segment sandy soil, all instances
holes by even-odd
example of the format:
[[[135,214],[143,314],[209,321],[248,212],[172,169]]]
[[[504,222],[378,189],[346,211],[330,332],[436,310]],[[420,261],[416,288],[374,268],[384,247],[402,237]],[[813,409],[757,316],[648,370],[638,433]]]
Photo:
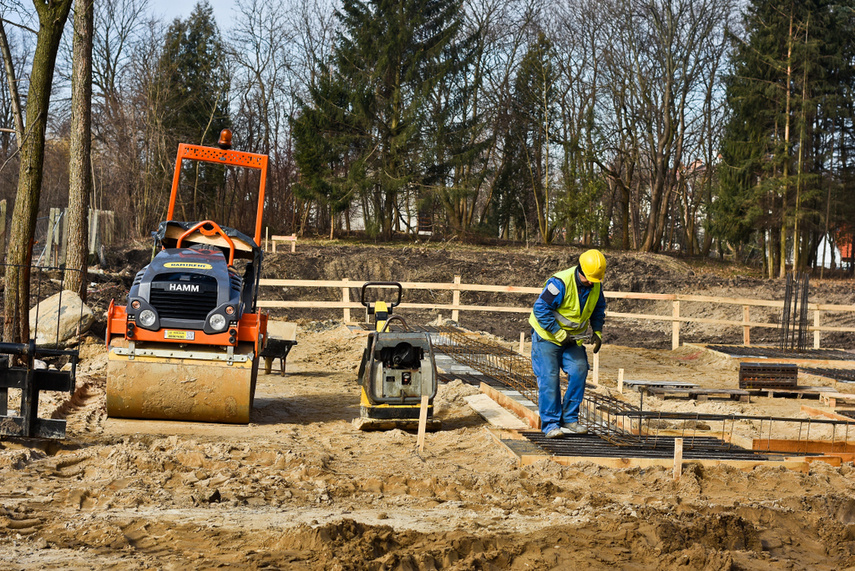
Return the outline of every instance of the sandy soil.
[[[106,355],[96,336],[83,349],[77,392],[69,402],[57,395],[43,400],[43,414],[67,418],[69,438],[59,443],[0,441],[0,567],[11,569],[441,569],[855,569],[855,467],[813,463],[808,474],[773,468],[687,467],[678,483],[666,468],[612,470],[583,462],[565,468],[547,460],[522,468],[492,439],[485,422],[463,400],[478,389],[456,381],[441,386],[434,406],[444,428],[426,436],[425,450],[419,455],[414,432],[359,432],[351,422],[359,415],[359,392],[355,380],[365,338],[331,319],[291,317],[299,322],[298,343],[289,356],[286,376],[261,375],[251,424],[240,426],[107,419],[104,406]],[[710,387],[737,387],[736,363],[692,346],[673,351],[617,341],[633,337],[633,331],[616,332],[600,353],[601,390],[614,394],[618,369],[624,369],[627,379],[686,380]],[[645,408],[803,417],[798,400],[753,399],[752,403],[645,399]],[[270,268],[301,268],[325,278],[333,255],[311,251],[304,256],[273,258]],[[627,256],[623,282],[645,292],[650,261]],[[565,262],[554,258],[513,266],[528,286],[543,282],[547,267]],[[479,328],[505,336],[508,347],[515,347],[520,324],[496,321]],[[476,253],[445,255],[449,270],[477,271]],[[366,270],[366,279],[441,281],[430,276]],[[733,278],[708,278],[711,290],[735,292]],[[829,287],[829,303],[852,303],[851,283],[848,302],[844,288]],[[114,278],[102,280],[97,289],[106,297],[122,290]],[[677,288],[697,288],[698,277],[687,275]],[[750,437],[757,429],[747,423],[736,430]],[[482,276],[482,283],[503,283],[492,274]],[[629,273],[630,264],[642,264],[642,275]],[[363,268],[363,259],[351,258],[351,268]],[[624,398],[637,403],[637,393],[626,392]],[[676,263],[673,273],[693,271]],[[744,290],[761,288],[752,280]]]
[[[664,468],[616,470],[583,463],[564,468],[548,460],[522,469],[491,439],[484,422],[462,399],[478,390],[458,381],[441,386],[435,407],[444,429],[427,435],[424,452],[418,455],[415,434],[399,431],[359,433],[351,423],[358,414],[358,388],[354,381],[364,338],[341,325],[303,322],[285,376],[262,374],[251,425],[239,426],[106,419],[103,400],[105,355],[99,345],[88,345],[74,403],[58,407],[68,420],[69,438],[61,443],[41,446],[5,441],[0,452],[0,563],[9,569],[174,569],[214,567],[304,569],[576,569],[580,567],[639,569],[840,569],[855,565],[855,470],[850,463],[838,468],[815,462],[809,474],[763,467],[746,473],[727,467],[689,467],[678,484]],[[733,380],[733,364],[688,347],[675,352],[608,346],[602,350],[602,376],[607,386],[619,367],[651,379],[673,376],[722,384]],[[763,403],[681,404],[750,413]],[[797,414],[799,401],[789,401],[789,412]]]

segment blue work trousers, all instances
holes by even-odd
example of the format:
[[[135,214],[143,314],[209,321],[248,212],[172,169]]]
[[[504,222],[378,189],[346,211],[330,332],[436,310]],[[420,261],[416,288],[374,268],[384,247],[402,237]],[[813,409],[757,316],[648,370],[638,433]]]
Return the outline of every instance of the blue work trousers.
[[[541,428],[544,434],[567,423],[577,422],[580,406],[583,399],[588,369],[588,362],[585,347],[573,341],[562,347],[540,337],[536,332],[532,330],[532,367],[538,383],[538,405],[541,422]],[[561,396],[559,373],[562,368],[568,374],[568,387],[562,400]]]

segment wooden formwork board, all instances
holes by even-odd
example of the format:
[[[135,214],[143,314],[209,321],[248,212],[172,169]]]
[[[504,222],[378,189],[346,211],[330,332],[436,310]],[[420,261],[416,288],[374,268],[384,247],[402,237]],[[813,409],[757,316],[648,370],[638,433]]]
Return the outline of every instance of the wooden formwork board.
[[[568,466],[578,463],[589,463],[617,469],[660,467],[671,469],[674,464],[673,458],[636,458],[626,457],[558,456],[548,454],[536,445],[518,434],[494,429],[487,429],[494,440],[510,457],[516,459],[520,467],[531,465],[541,461],[547,460]],[[788,457],[783,460],[753,460],[683,459],[682,466],[695,465],[710,467],[724,465],[747,471],[760,467],[782,468],[808,473],[811,462],[821,461],[840,466],[842,458],[838,455],[826,455],[828,456],[804,457],[800,456]]]
[[[493,387],[490,386],[485,383],[481,383],[480,388],[481,392],[487,395],[501,406],[509,410],[521,418],[533,428],[540,429],[540,418],[538,413],[527,406],[509,397]]]
[[[855,418],[843,415],[829,409],[824,409],[806,405],[801,405],[801,411],[813,416],[822,416],[834,420],[839,420],[855,423]]]

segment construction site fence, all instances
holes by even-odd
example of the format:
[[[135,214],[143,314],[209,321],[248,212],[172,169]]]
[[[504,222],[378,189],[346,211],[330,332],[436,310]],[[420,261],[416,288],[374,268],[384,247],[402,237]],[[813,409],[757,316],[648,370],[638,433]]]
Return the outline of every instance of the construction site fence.
[[[605,291],[606,299],[670,302],[671,310],[670,315],[606,311],[606,317],[620,319],[671,322],[672,349],[680,347],[681,325],[685,323],[709,324],[741,328],[743,333],[743,345],[750,346],[750,328],[781,329],[781,323],[751,321],[751,307],[783,311],[784,301],[693,295]],[[401,303],[399,308],[435,311],[450,311],[452,321],[459,322],[459,312],[472,311],[510,313],[529,313],[532,305],[502,306],[463,304],[460,297],[463,292],[472,292],[502,294],[541,294],[542,288],[499,285],[471,284],[462,283],[459,275],[450,283],[400,282],[405,290],[451,291],[452,303]],[[262,308],[305,309],[342,309],[343,322],[352,323],[351,310],[365,310],[360,302],[351,298],[351,289],[359,289],[364,282],[345,279],[334,280],[260,279],[260,287],[306,288],[328,288],[341,291],[337,300],[324,301],[282,300],[258,300],[258,306]],[[831,313],[847,313],[855,315],[855,305],[841,305],[808,303],[808,310],[812,325],[808,328],[813,334],[813,349],[821,349],[821,332],[855,333],[855,327],[826,326],[822,324],[824,315]],[[681,303],[708,303],[715,306],[742,306],[742,320],[681,316]]]

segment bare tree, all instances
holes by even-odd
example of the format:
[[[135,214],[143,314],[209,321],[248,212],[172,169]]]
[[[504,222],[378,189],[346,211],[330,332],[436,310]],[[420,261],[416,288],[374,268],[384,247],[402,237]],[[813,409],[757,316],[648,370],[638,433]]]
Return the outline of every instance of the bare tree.
[[[20,145],[21,160],[17,195],[10,228],[9,248],[5,278],[4,328],[3,337],[5,341],[20,342],[29,338],[29,303],[30,265],[32,260],[33,242],[42,181],[46,130],[50,97],[57,54],[64,26],[71,8],[72,0],[35,0],[34,5],[38,15],[40,24],[30,77],[30,83],[27,100],[25,130]]]
[[[91,165],[91,114],[92,92],[92,63],[94,0],[76,0],[74,20],[71,118],[68,207],[67,211],[68,239],[66,264],[68,269],[66,276],[67,289],[77,292],[84,301],[87,292],[88,240],[88,229],[90,194],[92,186]]]

